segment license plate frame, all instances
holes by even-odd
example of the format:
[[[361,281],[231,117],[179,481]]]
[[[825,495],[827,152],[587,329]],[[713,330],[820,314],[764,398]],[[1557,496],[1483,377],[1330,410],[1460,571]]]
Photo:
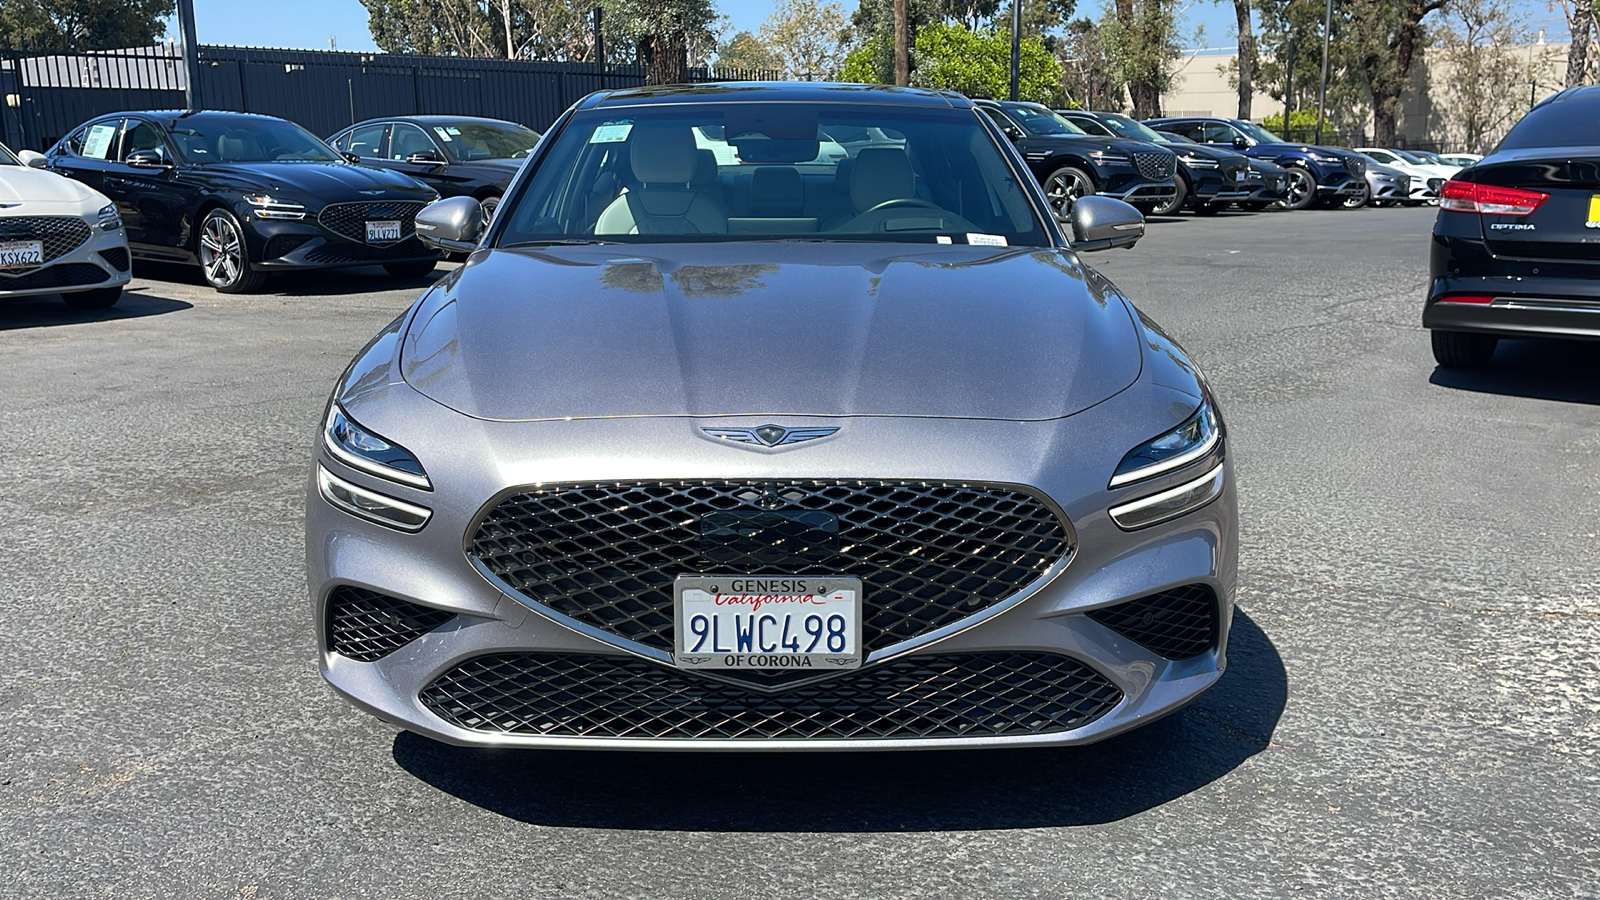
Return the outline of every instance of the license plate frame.
[[[43,251],[43,243],[40,239],[31,241],[8,241],[0,242],[0,270],[36,267],[44,264]]]
[[[839,575],[795,576],[723,575],[679,575],[673,585],[675,634],[673,660],[677,668],[731,672],[774,669],[821,672],[860,668],[866,655],[863,646],[863,591],[861,578]],[[830,636],[836,633],[843,637],[844,650],[830,650]],[[819,617],[818,634],[808,630],[810,616]],[[836,631],[832,619],[837,616],[846,620]],[[696,617],[704,618],[698,631],[694,626]],[[796,642],[786,647],[786,638]]]
[[[382,244],[395,243],[401,240],[402,234],[402,222],[398,220],[367,220],[365,224],[366,228],[366,244]]]

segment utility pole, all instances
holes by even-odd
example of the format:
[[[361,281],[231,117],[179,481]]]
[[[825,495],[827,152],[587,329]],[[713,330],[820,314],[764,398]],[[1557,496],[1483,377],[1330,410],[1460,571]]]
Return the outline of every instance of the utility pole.
[[[1019,100],[1020,54],[1021,0],[1012,0],[1011,17],[1011,39],[1010,72],[1009,99],[1014,102]]]
[[[909,58],[908,35],[909,28],[908,15],[908,0],[894,0],[894,53],[895,85],[906,87],[909,83]]]
[[[1284,115],[1282,125],[1283,137],[1292,143],[1295,139],[1290,128],[1290,123],[1294,105],[1293,80],[1295,53],[1294,41],[1292,35],[1287,38],[1285,73]]]
[[[203,97],[199,76],[198,49],[193,4],[193,0],[177,0],[178,21],[183,50],[183,60],[185,76],[185,101],[187,110],[197,110],[203,107]]]
[[[606,88],[606,62],[604,41],[602,28],[603,22],[603,7],[597,6],[592,9],[593,33],[598,80],[598,87],[602,89]]]
[[[1326,7],[1323,41],[1321,76],[1319,90],[1318,119],[1314,144],[1321,144],[1325,118],[1325,110],[1326,92],[1330,61],[1329,55],[1331,32],[1331,19],[1333,7],[1333,0],[1327,0]]]

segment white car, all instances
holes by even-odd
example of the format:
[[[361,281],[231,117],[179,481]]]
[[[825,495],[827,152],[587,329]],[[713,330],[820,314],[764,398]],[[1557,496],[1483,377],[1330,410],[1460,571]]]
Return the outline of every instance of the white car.
[[[1463,168],[1473,165],[1482,160],[1483,156],[1471,153],[1437,154],[1430,153],[1424,156],[1425,161],[1441,161],[1448,165]]]
[[[1431,164],[1403,151],[1390,148],[1356,148],[1356,152],[1384,165],[1400,170],[1412,177],[1411,205],[1423,202],[1436,202],[1439,189],[1459,169]]]
[[[0,298],[57,293],[72,309],[104,309],[116,304],[131,276],[131,260],[126,233],[116,208],[107,197],[82,184],[42,169],[44,156],[23,150],[27,163],[0,144]]]

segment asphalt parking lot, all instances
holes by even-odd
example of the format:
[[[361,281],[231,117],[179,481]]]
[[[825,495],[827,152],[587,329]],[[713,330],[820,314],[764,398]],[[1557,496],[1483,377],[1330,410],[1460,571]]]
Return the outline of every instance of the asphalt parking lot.
[[[1430,208],[1187,217],[1156,222],[1139,248],[1088,257],[1199,358],[1228,417],[1244,526],[1239,601],[1225,680],[1184,712],[1100,745],[1070,750],[806,756],[467,751],[399,733],[337,700],[316,675],[303,573],[301,515],[308,462],[325,396],[355,350],[409,304],[422,286],[363,271],[280,279],[259,297],[218,296],[184,268],[140,273],[124,302],[104,315],[73,313],[51,298],[0,304],[0,671],[0,895],[36,897],[1254,897],[1578,897],[1600,892],[1600,347],[1534,340],[1504,342],[1494,369],[1466,376],[1436,370],[1420,325]]]

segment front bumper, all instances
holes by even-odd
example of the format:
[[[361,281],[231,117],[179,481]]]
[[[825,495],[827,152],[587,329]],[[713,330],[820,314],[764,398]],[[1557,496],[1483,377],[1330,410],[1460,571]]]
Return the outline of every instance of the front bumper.
[[[1195,472],[1107,492],[1104,484],[1117,455],[1081,465],[1040,465],[1043,448],[1083,445],[1069,436],[1112,433],[1110,446],[1137,444],[1144,429],[1128,414],[1137,401],[1120,396],[1067,420],[1049,423],[852,419],[848,433],[796,452],[758,456],[734,447],[703,448],[695,431],[702,423],[667,418],[611,422],[489,423],[463,419],[417,396],[352,413],[377,432],[426,438],[407,442],[434,478],[437,494],[384,482],[323,454],[317,464],[348,481],[433,510],[433,519],[417,534],[405,534],[346,515],[324,501],[313,482],[307,508],[308,577],[324,678],[356,706],[400,727],[449,743],[481,746],[637,749],[862,750],[1082,744],[1125,731],[1179,708],[1217,681],[1224,669],[1236,571],[1236,502],[1230,474],[1219,499],[1177,520],[1135,532],[1122,532],[1110,519],[1105,508],[1194,478]],[[1086,667],[1115,687],[1121,698],[1081,727],[983,736],[791,738],[779,734],[756,738],[591,737],[573,732],[513,733],[461,727],[438,714],[419,696],[443,677],[483,657],[525,654],[596,658],[638,666],[665,666],[553,617],[490,579],[468,559],[462,545],[485,503],[517,484],[726,477],[730,467],[779,481],[834,476],[846,470],[852,479],[896,479],[911,469],[927,480],[1029,484],[1058,503],[1076,538],[1070,563],[1027,592],[962,622],[931,642],[868,663],[860,672],[894,663],[973,654],[1048,654]],[[1187,659],[1167,659],[1085,614],[1191,584],[1209,590],[1216,598],[1216,640],[1207,650]],[[449,614],[449,620],[374,661],[362,662],[329,649],[327,599],[343,585],[366,589]],[[566,451],[583,446],[639,447],[638,453],[605,460]],[[516,459],[503,448],[527,445],[537,431],[541,459]],[[938,448],[999,447],[981,460]],[[911,449],[890,458],[862,451],[883,445]],[[659,448],[688,446],[688,455],[662,454]],[[379,389],[393,396],[410,392],[403,384]],[[430,460],[447,459],[456,458],[447,472]],[[668,670],[679,682],[700,677]]]
[[[125,230],[120,227],[112,231],[103,231],[91,220],[89,237],[76,247],[40,266],[24,270],[0,271],[0,297],[19,297],[37,295],[70,293],[118,287],[127,284],[131,278],[131,260]]]
[[[402,239],[391,243],[371,244],[360,241],[361,229],[357,228],[352,234],[342,234],[326,226],[319,216],[300,220],[266,219],[258,217],[247,207],[235,210],[247,224],[246,240],[253,267],[263,269],[319,269],[377,265],[439,259],[438,252],[425,247],[414,234],[414,214],[423,204],[419,201],[410,201],[403,212],[377,216],[400,219]],[[330,206],[353,206],[359,204],[345,203]]]

